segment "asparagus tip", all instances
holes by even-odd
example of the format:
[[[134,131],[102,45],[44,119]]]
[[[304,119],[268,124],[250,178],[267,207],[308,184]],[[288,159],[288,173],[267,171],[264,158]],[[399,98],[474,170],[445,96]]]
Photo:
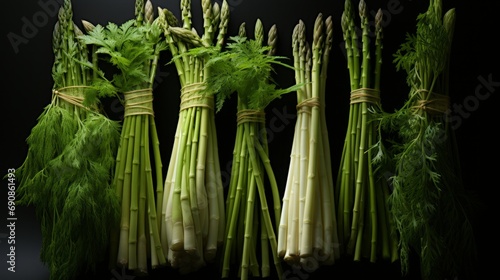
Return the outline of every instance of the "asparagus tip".
[[[82,24],[84,28],[87,33],[92,31],[95,27],[95,25],[90,22],[86,20],[82,20]]]

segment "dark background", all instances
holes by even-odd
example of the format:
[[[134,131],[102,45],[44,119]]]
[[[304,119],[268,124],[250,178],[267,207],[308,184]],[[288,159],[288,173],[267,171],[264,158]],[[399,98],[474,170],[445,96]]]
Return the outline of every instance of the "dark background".
[[[457,16],[452,52],[451,89],[451,103],[454,109],[452,113],[460,122],[455,125],[464,180],[467,188],[479,194],[483,205],[473,222],[479,250],[480,262],[477,268],[477,279],[484,279],[490,275],[497,275],[495,249],[498,242],[494,230],[498,217],[494,206],[496,190],[499,186],[496,176],[498,148],[494,133],[498,128],[496,111],[497,91],[500,87],[498,44],[498,1],[456,1],[444,0],[444,10],[455,7]],[[52,85],[51,69],[53,61],[52,44],[52,29],[57,17],[43,9],[43,2],[58,6],[61,0],[48,0],[32,1],[3,1],[3,12],[1,28],[2,40],[2,108],[0,112],[2,143],[0,147],[0,172],[3,176],[9,168],[19,168],[27,152],[26,139],[42,110],[50,102]],[[278,54],[291,57],[291,40],[292,30],[299,20],[304,20],[310,40],[317,13],[332,17],[334,24],[334,35],[328,74],[326,108],[334,174],[336,174],[347,123],[349,82],[343,48],[340,20],[344,1],[294,0],[230,0],[231,14],[228,35],[236,35],[240,24],[246,21],[248,34],[252,34],[256,18],[261,19],[266,30],[276,23],[278,30]],[[397,72],[392,61],[392,56],[404,40],[406,33],[414,31],[416,16],[427,9],[428,1],[406,0],[366,0],[369,10],[375,13],[378,8],[384,9],[384,55],[381,90],[383,106],[388,112],[401,105],[408,93],[404,73]],[[38,222],[32,208],[17,206],[16,214],[16,273],[7,272],[7,226],[0,225],[0,279],[49,279],[48,269],[38,260],[41,241]],[[155,86],[155,112],[164,162],[168,161],[176,125],[179,102],[179,83],[174,65],[165,65],[170,57],[165,53]],[[374,277],[389,279],[402,279],[396,264],[337,263],[331,267],[322,267],[315,272],[289,270],[288,279],[320,279],[325,271],[330,279],[338,275],[347,279],[368,279]],[[73,0],[74,18],[78,25],[83,18],[97,25],[112,22],[119,24],[134,17],[134,0]],[[282,131],[274,131],[269,137],[270,156],[281,192],[286,181],[294,122],[291,118]],[[233,99],[216,115],[222,174],[228,176],[235,130],[234,117],[236,110]],[[150,279],[182,279],[200,277],[220,278],[218,268],[213,264],[191,275],[183,276],[168,268],[152,271]],[[273,102],[268,108],[268,120],[276,116],[275,111],[294,113],[296,101],[294,93]],[[276,80],[282,88],[294,84],[293,70],[277,68]],[[26,43],[15,47],[9,40],[9,34],[23,35],[23,29],[28,22],[37,24],[26,36]],[[0,205],[6,205],[0,212],[0,224],[7,225],[7,182],[3,180],[0,193]],[[104,267],[98,275],[84,275],[82,279],[128,279],[118,271],[114,274]],[[109,101],[105,107],[111,118],[119,118],[123,110],[117,102]],[[179,18],[179,1],[156,1],[152,4],[170,9]],[[192,6],[194,26],[201,25],[200,1],[194,0]],[[418,272],[413,272],[404,279],[419,279]],[[493,82],[489,88],[483,85],[484,80]]]

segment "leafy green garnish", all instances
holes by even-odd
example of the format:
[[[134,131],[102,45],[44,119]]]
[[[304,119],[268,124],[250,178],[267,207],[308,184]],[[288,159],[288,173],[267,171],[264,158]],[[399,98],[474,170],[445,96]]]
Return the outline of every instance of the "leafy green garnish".
[[[120,25],[113,23],[109,23],[105,26],[98,25],[86,35],[79,37],[88,45],[93,45],[97,46],[96,53],[103,55],[106,62],[116,67],[118,71],[114,74],[111,83],[121,92],[148,87],[151,83],[151,74],[152,69],[149,69],[149,62],[153,60],[156,54],[168,48],[162,37],[162,30],[156,22],[152,24],[142,25],[137,25],[136,19],[131,19]],[[104,81],[95,85],[104,92],[109,92],[110,86]]]
[[[224,103],[233,93],[237,92],[241,102],[248,105],[248,109],[263,110],[270,102],[286,93],[298,90],[304,85],[295,85],[282,89],[278,88],[272,76],[275,73],[274,66],[279,65],[293,70],[293,67],[283,62],[284,56],[270,55],[268,53],[271,47],[262,45],[259,41],[239,36],[232,36],[227,44],[225,51],[220,52],[215,49],[203,47],[192,49],[187,53],[201,56],[205,55],[210,56],[205,65],[207,73],[205,94],[216,93],[216,108],[218,112],[221,109]]]

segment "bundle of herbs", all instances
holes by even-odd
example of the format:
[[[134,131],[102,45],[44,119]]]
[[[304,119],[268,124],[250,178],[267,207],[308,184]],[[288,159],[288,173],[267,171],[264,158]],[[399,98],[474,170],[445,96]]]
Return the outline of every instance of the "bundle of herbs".
[[[335,260],[340,257],[337,231],[336,212],[334,198],[334,184],[332,176],[329,139],[325,113],[326,81],[332,41],[333,25],[331,16],[324,20],[321,13],[317,16],[314,26],[312,48],[306,39],[306,28],[302,19],[295,27],[292,38],[293,53],[296,83],[304,85],[297,92],[297,114],[288,175],[283,198],[283,205],[278,236],[278,255],[291,265],[310,264],[310,258],[315,258],[315,262],[321,264],[333,264]]]
[[[156,19],[152,2],[137,0],[135,6],[135,18],[127,21],[120,25],[109,23],[105,26],[97,25],[92,27],[88,34],[80,37],[87,44],[95,48],[101,62],[114,67],[112,73],[106,73],[113,78],[108,83],[102,82],[100,86],[115,88],[124,107],[120,141],[116,157],[116,163],[113,181],[113,186],[121,206],[119,226],[113,228],[110,247],[111,267],[120,266],[142,275],[149,273],[149,267],[154,268],[167,264],[160,240],[160,210],[156,206],[162,204],[163,192],[163,178],[160,148],[153,108],[153,84],[161,51],[166,50],[167,46],[162,35],[163,26],[168,19],[162,9],[158,9],[158,15]]]
[[[54,84],[51,103],[45,107],[27,139],[28,154],[24,162],[15,172],[20,181],[17,191],[19,205],[33,205],[41,225],[42,243],[40,257],[50,270],[50,279],[74,279],[84,273],[94,271],[105,255],[109,240],[109,234],[112,226],[117,224],[119,216],[119,201],[111,185],[111,181],[120,134],[120,124],[104,115],[100,107],[100,98],[113,93],[108,89],[100,91],[94,81],[102,74],[91,70],[95,67],[90,60],[87,47],[78,37],[83,34],[74,22],[71,1],[66,0],[60,8],[53,34],[53,46],[54,60],[52,75]]]
[[[202,93],[206,76],[205,62],[208,56],[201,56],[191,53],[192,49],[210,47],[215,51],[220,50],[224,42],[229,20],[229,6],[224,0],[221,7],[217,2],[212,4],[210,0],[201,1],[203,16],[203,33],[200,37],[193,26],[190,8],[192,1],[181,1],[182,26],[165,25],[163,32],[180,79],[180,108],[176,132],[164,187],[163,205],[158,205],[161,209],[161,238],[164,252],[171,266],[178,269],[183,274],[195,271],[202,267],[208,262],[213,262],[219,248],[223,241],[225,207],[219,160],[218,144],[216,132],[213,95]]]
[[[205,80],[205,92],[215,94],[217,110],[221,109],[223,104],[233,93],[237,93],[237,125],[229,189],[226,199],[226,208],[224,240],[222,262],[222,278],[237,277],[248,280],[249,275],[256,277],[271,277],[270,256],[274,264],[277,277],[282,277],[282,268],[277,253],[277,245],[276,234],[281,212],[280,195],[269,156],[265,123],[265,108],[275,99],[286,93],[296,90],[298,87],[294,86],[284,89],[278,89],[272,79],[273,65],[281,65],[289,68],[293,68],[281,61],[282,57],[274,55],[277,36],[277,30],[275,24],[270,28],[268,34],[268,44],[264,45],[265,34],[262,22],[257,18],[254,39],[248,39],[246,35],[246,23],[241,24],[238,36],[230,37],[230,41],[223,52],[213,51],[205,65],[207,76]],[[231,274],[231,265],[237,265],[238,269],[236,274]],[[269,213],[269,203],[274,214]],[[260,265],[258,254],[260,254]]]
[[[336,201],[341,249],[344,254],[351,257],[355,262],[366,258],[371,262],[376,262],[380,259],[394,261],[398,260],[397,245],[397,239],[388,208],[387,200],[390,192],[389,186],[383,175],[374,165],[373,161],[379,156],[374,146],[381,138],[378,129],[377,116],[382,110],[380,99],[380,85],[382,54],[382,12],[379,8],[375,18],[375,41],[369,35],[368,9],[365,2],[361,0],[358,7],[359,11],[360,28],[356,28],[354,9],[351,4],[351,0],[346,0],[341,20],[344,37],[350,81],[350,100],[348,125],[337,178]]]
[[[455,9],[452,8],[443,13],[442,0],[431,0],[426,12],[417,15],[416,34],[408,34],[406,40],[395,54],[394,62],[398,71],[405,71],[409,90],[408,98],[401,108],[390,114],[382,114],[380,121],[385,134],[392,136],[385,143],[386,147],[380,149],[393,170],[391,178],[393,191],[389,198],[389,207],[399,234],[402,272],[406,274],[411,270],[410,263],[419,263],[421,279],[445,279],[468,278],[473,277],[476,252],[472,226],[470,218],[474,200],[465,187],[461,177],[460,160],[455,135],[449,121],[450,103],[450,55],[455,23]],[[418,261],[411,261],[415,255]]]

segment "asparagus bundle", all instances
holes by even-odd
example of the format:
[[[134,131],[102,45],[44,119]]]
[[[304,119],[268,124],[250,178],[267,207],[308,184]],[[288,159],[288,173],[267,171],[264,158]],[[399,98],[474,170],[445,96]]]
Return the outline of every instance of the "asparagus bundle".
[[[473,201],[472,196],[466,192],[461,176],[459,155],[454,133],[450,126],[447,114],[450,110],[449,73],[450,54],[455,22],[455,9],[451,8],[443,14],[442,0],[431,0],[426,12],[422,13],[417,17],[416,34],[410,34],[395,55],[395,63],[398,70],[406,71],[409,93],[405,104],[393,113],[381,116],[382,128],[390,135],[394,137],[384,156],[389,159],[394,171],[391,178],[394,189],[389,198],[389,203],[400,237],[400,249],[402,273],[406,273],[411,270],[410,263],[415,253],[418,259],[422,279],[434,279],[473,278],[473,267],[476,260],[476,252],[469,211]]]
[[[120,124],[106,117],[99,108],[99,98],[106,93],[97,91],[93,83],[98,73],[90,71],[92,67],[86,45],[77,38],[83,33],[74,22],[71,1],[66,0],[60,8],[53,34],[53,44],[54,62],[52,70],[53,84],[52,100],[44,109],[27,139],[28,154],[23,163],[16,171],[16,175],[19,179],[18,205],[33,205],[41,225],[42,243],[40,257],[50,270],[50,279],[73,279],[85,272],[95,270],[107,250],[110,228],[119,221],[119,201],[111,186],[111,179],[119,138]]]
[[[378,132],[378,126],[375,115],[382,111],[380,100],[380,81],[382,57],[382,13],[379,9],[375,19],[375,52],[374,61],[371,60],[373,48],[370,44],[367,6],[363,0],[359,1],[359,14],[361,22],[362,37],[359,41],[354,21],[355,17],[351,4],[351,0],[346,0],[341,20],[347,54],[347,58],[351,87],[348,125],[337,180],[336,200],[339,229],[339,237],[341,244],[342,252],[357,261],[367,257],[372,263],[380,259],[394,261],[398,259],[396,238],[388,209],[387,200],[389,193],[389,186],[384,178],[375,167],[373,162],[376,158],[373,147],[381,138]],[[358,46],[358,42],[362,42],[362,46]]]
[[[212,4],[210,0],[202,0],[204,34],[200,37],[192,26],[190,9],[191,1],[181,1],[182,19],[182,27],[173,24],[164,26],[165,39],[169,46],[179,76],[181,87],[180,108],[176,132],[165,183],[165,189],[161,211],[161,234],[163,249],[172,267],[178,268],[182,274],[195,271],[209,262],[214,261],[218,247],[223,243],[224,222],[224,196],[220,171],[219,156],[216,132],[213,96],[202,93],[206,76],[206,57],[190,54],[190,50],[200,47],[213,47],[217,52],[222,46],[229,22],[229,6],[225,0],[220,8],[217,2]]]
[[[332,40],[332,17],[324,18],[320,12],[315,20],[312,49],[306,39],[306,27],[301,19],[294,29],[292,39],[296,84],[303,84],[302,88],[297,91],[297,116],[287,181],[283,199],[283,205],[278,237],[278,252],[280,257],[290,264],[297,264],[301,262],[310,262],[309,258],[315,258],[316,263],[325,264],[331,264],[340,256],[339,252],[334,197],[334,185],[332,176],[329,140],[325,116],[325,98],[327,71]]]
[[[161,27],[166,19],[162,12],[155,18],[152,3],[148,1],[137,0],[135,6],[135,19],[128,20],[119,26],[110,22],[104,27],[98,24],[86,35],[81,38],[89,45],[95,46],[104,61],[116,67],[117,72],[113,74],[112,86],[124,96],[124,115],[119,146],[116,158],[116,167],[113,180],[113,185],[121,203],[121,218],[119,227],[115,228],[111,235],[112,241],[110,251],[112,266],[118,265],[135,271],[139,274],[147,274],[150,266],[154,268],[166,264],[166,259],[161,246],[160,237],[160,221],[157,206],[162,204],[163,193],[163,182],[162,163],[153,107],[153,84],[160,52],[166,49]]]
[[[208,74],[205,82],[206,92],[215,93],[217,108],[220,109],[225,100],[233,93],[237,93],[237,127],[230,183],[225,205],[226,209],[222,272],[222,278],[236,276],[245,280],[251,275],[257,277],[267,277],[271,276],[270,255],[275,265],[277,276],[281,278],[282,274],[281,264],[277,254],[276,232],[281,212],[280,195],[269,157],[265,124],[265,108],[271,101],[285,93],[296,90],[298,86],[285,89],[276,89],[276,84],[270,82],[273,64],[289,66],[279,61],[281,57],[274,55],[277,32],[275,24],[270,29],[268,35],[268,46],[264,45],[264,29],[262,23],[258,18],[255,27],[255,40],[246,39],[245,23],[241,24],[239,36],[231,37],[232,42],[226,45],[227,50],[223,52],[213,52],[205,67]],[[238,274],[230,274],[230,269],[235,261],[239,266]],[[268,203],[272,203],[273,215],[269,213]],[[261,254],[261,266],[258,260],[257,253]]]

